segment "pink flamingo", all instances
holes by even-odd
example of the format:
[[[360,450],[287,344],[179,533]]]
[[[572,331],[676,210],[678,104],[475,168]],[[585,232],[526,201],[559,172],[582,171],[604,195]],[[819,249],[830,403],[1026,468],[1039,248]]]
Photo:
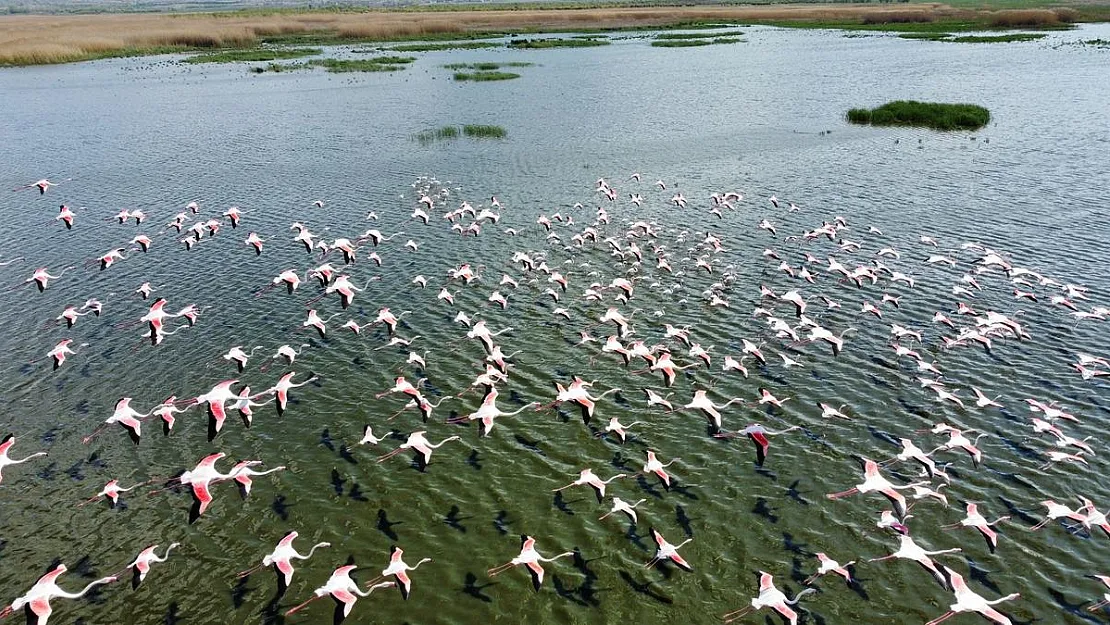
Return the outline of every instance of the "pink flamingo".
[[[368,587],[366,592],[361,591],[357,584],[350,577],[350,573],[357,567],[353,565],[346,565],[335,570],[325,585],[313,591],[315,596],[286,612],[286,616],[292,615],[317,599],[330,595],[338,602],[343,605],[342,613],[345,618],[349,615],[358,597],[368,597],[375,589],[393,586],[394,582],[386,582]]]
[[[692,567],[689,564],[677,551],[682,546],[692,541],[692,538],[684,541],[676,546],[668,542],[658,530],[650,528],[652,536],[657,545],[657,551],[654,557],[643,566],[649,568],[662,561],[669,560],[687,571],[692,571]]]
[[[537,590],[542,584],[545,575],[541,562],[552,562],[564,557],[575,556],[575,552],[565,552],[549,558],[543,558],[535,548],[535,538],[522,534],[521,538],[522,544],[520,553],[509,562],[505,564],[489,569],[487,573],[491,578],[515,566],[523,564],[529,569],[534,581],[534,585]]]
[[[2,472],[5,466],[15,465],[24,463],[36,457],[48,455],[44,452],[37,452],[30,455],[19,460],[14,460],[9,457],[9,453],[15,442],[14,434],[7,434],[0,443],[0,483],[3,477]]]
[[[299,535],[297,531],[290,531],[281,539],[273,551],[262,559],[261,564],[238,574],[236,578],[243,579],[262,567],[274,566],[281,575],[281,580],[287,588],[294,574],[294,568],[292,564],[293,559],[306,560],[311,558],[316,549],[331,546],[330,542],[321,542],[314,545],[305,556],[297,552],[292,543]]]
[[[6,608],[0,612],[0,619],[4,618],[16,611],[26,607],[37,617],[36,621],[37,625],[47,625],[52,609],[49,601],[54,598],[60,598],[77,599],[82,597],[96,586],[110,583],[116,581],[117,577],[107,577],[96,580],[90,583],[82,590],[76,593],[69,593],[62,590],[56,583],[57,578],[68,570],[64,564],[59,564],[52,570],[38,579],[34,586],[24,595],[16,599]]]
[[[407,600],[411,591],[411,579],[406,572],[415,570],[422,564],[428,562],[432,562],[432,558],[423,558],[413,566],[408,565],[402,560],[403,550],[395,545],[391,547],[390,564],[381,572],[381,576],[372,581],[371,584],[376,582],[389,576],[394,576],[396,582],[401,590],[403,598]]]
[[[999,603],[1019,598],[1021,593],[1013,593],[992,601],[988,601],[970,589],[966,584],[963,577],[945,565],[944,570],[948,576],[957,602],[950,605],[948,612],[930,621],[925,625],[936,625],[961,612],[977,612],[989,620],[1000,625],[1011,625],[1010,619],[992,607]]]
[[[825,496],[831,500],[859,493],[878,492],[887,497],[894,505],[900,517],[906,517],[906,504],[904,496],[897,492],[900,489],[910,488],[906,486],[896,487],[880,474],[878,464],[871,460],[864,458],[864,472],[865,478],[863,482],[848,490],[837,493],[830,493]]]
[[[751,600],[750,606],[724,615],[724,623],[730,623],[743,617],[750,613],[767,607],[771,608],[787,619],[790,625],[797,625],[798,614],[789,606],[795,605],[803,595],[817,591],[812,588],[807,588],[797,593],[793,599],[788,599],[786,595],[774,586],[772,574],[760,571],[759,587],[759,595]]]

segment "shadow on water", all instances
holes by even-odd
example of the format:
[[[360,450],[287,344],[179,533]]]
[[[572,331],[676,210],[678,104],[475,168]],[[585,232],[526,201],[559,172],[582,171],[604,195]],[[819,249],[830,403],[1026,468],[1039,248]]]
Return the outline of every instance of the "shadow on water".
[[[467,572],[462,592],[476,599],[486,603],[492,602],[492,598],[482,592],[483,589],[496,585],[496,583],[491,582],[480,585],[477,584],[478,579],[475,573]]]
[[[392,527],[402,524],[402,522],[389,522],[385,509],[379,509],[377,513],[377,521],[376,528],[388,537],[392,541],[398,541],[398,535],[393,531]]]

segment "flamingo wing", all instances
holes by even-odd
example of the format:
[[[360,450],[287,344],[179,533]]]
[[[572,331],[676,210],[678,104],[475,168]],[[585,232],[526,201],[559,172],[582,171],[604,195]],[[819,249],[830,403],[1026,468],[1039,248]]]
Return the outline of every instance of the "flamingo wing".
[[[544,576],[544,570],[541,565],[537,562],[527,562],[526,565],[535,576],[538,584],[542,584]]]

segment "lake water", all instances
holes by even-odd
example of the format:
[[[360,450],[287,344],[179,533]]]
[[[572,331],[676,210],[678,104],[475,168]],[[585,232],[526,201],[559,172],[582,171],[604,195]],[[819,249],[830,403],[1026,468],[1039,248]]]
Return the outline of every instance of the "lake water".
[[[944,421],[985,433],[978,469],[963,452],[937,452],[952,478],[948,510],[934,500],[917,503],[907,524],[920,546],[964,551],[939,558],[986,598],[1022,593],[999,607],[1017,622],[1074,623],[1106,619],[1082,609],[1106,590],[1084,575],[1110,573],[1108,536],[1055,523],[1031,533],[1049,498],[1073,507],[1079,494],[1110,507],[1101,436],[1108,411],[1105,381],[1083,379],[1069,367],[1077,351],[1110,357],[1104,321],[1078,320],[1048,300],[1061,289],[1037,284],[1038,303],[1014,299],[1009,279],[997,269],[982,273],[974,298],[951,292],[982,254],[959,246],[972,241],[1006,253],[1014,264],[1091,290],[1081,309],[1108,305],[1106,189],[1110,183],[1109,50],[1074,43],[1110,36],[1110,27],[1095,24],[1026,44],[964,45],[822,31],[745,27],[744,44],[654,49],[647,38],[627,37],[594,49],[423,52],[407,71],[377,74],[249,73],[244,65],[187,65],[165,57],[0,70],[0,179],[9,189],[47,176],[59,187],[0,194],[0,260],[27,258],[0,268],[0,394],[0,423],[17,437],[14,459],[44,449],[50,456],[5,468],[0,491],[0,602],[15,599],[56,561],[72,569],[60,582],[68,591],[122,569],[148,544],[182,543],[137,589],[114,583],[80,602],[57,599],[53,623],[330,623],[330,601],[281,617],[348,561],[363,585],[385,566],[393,543],[420,566],[407,603],[395,589],[358,601],[348,623],[713,622],[754,598],[761,569],[792,597],[816,568],[815,551],[854,565],[855,587],[825,576],[801,602],[807,623],[923,623],[942,614],[954,599],[924,569],[906,560],[866,563],[897,548],[897,536],[875,524],[888,502],[873,493],[830,502],[822,496],[862,481],[857,457],[893,458],[903,436],[929,451],[946,438],[916,431]],[[426,378],[429,400],[458,393],[472,382],[486,353],[453,318],[459,310],[507,332],[496,339],[514,363],[498,400],[502,410],[555,399],[553,381],[596,380],[594,395],[613,387],[588,427],[570,405],[500,419],[489,438],[443,419],[477,410],[479,393],[447,401],[422,423],[398,395],[375,399],[399,375]],[[235,417],[209,442],[203,412],[193,407],[167,436],[149,419],[137,447],[117,425],[82,444],[125,395],[144,413],[167,396],[194,397],[232,376],[261,392],[289,369],[321,379],[294,391],[286,414],[260,407],[249,430]],[[321,264],[292,239],[294,220],[326,239],[405,231],[345,269],[357,286],[380,274],[345,312],[333,295],[312,305],[330,322],[324,340],[300,327],[318,284],[258,293],[281,271]],[[232,460],[255,459],[288,469],[256,480],[248,499],[219,482],[211,508],[191,525],[187,492],[124,492],[121,506],[81,505],[109,480],[164,482],[217,450]],[[583,328],[603,340],[615,326],[596,322],[610,305],[632,316],[633,338],[663,343],[663,323],[685,326],[712,355],[712,368],[690,368],[666,391],[659,375],[577,341]],[[848,126],[844,111],[897,99],[973,102],[990,108],[993,122],[975,134]],[[646,407],[646,386],[684,405],[699,387],[717,402],[758,399],[760,386],[789,399],[782,408],[748,405],[724,408],[724,428],[801,426],[772,439],[770,457],[758,468],[750,442],[712,438],[700,413]],[[853,327],[843,353],[777,338],[752,308],[764,305],[794,324],[792,306],[759,300],[760,283],[780,293],[797,287],[811,304],[807,314],[837,333]],[[962,327],[973,322],[955,312],[958,303],[1015,316],[1032,338],[945,350],[933,313],[942,309]],[[1053,439],[1033,434],[1026,398],[1058,402],[1082,421],[1057,423],[1068,435],[1091,439],[1097,456],[1040,470]],[[853,267],[878,260],[915,278],[914,288],[884,279],[858,288],[810,262],[816,285],[792,279],[760,253],[769,246],[797,269],[808,252]],[[135,323],[150,306],[133,291],[148,281],[175,311],[193,302],[204,308],[196,324],[151,347]],[[889,348],[891,322],[924,332],[919,350],[968,407],[939,402],[918,383],[918,367]],[[300,531],[299,548],[332,543],[302,563],[283,598],[269,570],[236,581],[291,529]],[[240,205],[244,221],[187,250],[166,223],[193,200],[206,220]],[[534,536],[543,556],[576,549],[580,556],[552,562],[538,594],[522,569],[488,579],[486,571],[518,554],[520,533]],[[635,529],[583,486],[553,494],[586,466],[605,478],[624,471],[608,492],[639,505]],[[443,63],[474,61],[532,62],[515,81],[456,84]],[[440,215],[465,201],[486,207],[494,194],[505,208],[477,237],[460,237]],[[382,306],[406,312],[397,331],[428,359],[426,372],[409,365],[379,323],[354,336],[342,322],[371,323]],[[419,144],[412,134],[446,124],[498,124],[509,137]],[[964,517],[964,502],[977,502],[987,519],[1009,514],[994,555],[974,529],[940,530]],[[407,455],[374,462],[421,428],[434,441],[456,434],[421,472]],[[631,271],[640,276],[630,303],[585,301],[581,293]],[[571,283],[557,304],[544,290],[556,284],[510,260],[516,250],[543,257]],[[828,241],[784,241],[840,215],[850,224],[840,235],[863,246],[853,254]],[[654,555],[650,526],[678,545],[694,571],[643,566]],[[102,272],[86,263],[141,232],[155,243]],[[751,378],[721,371],[724,356],[741,357],[742,338],[763,344],[767,367],[746,359]],[[65,306],[102,299],[104,315],[82,317],[72,329],[50,324]],[[63,337],[88,344],[54,373],[43,356]],[[672,489],[639,472],[648,448],[671,464]],[[612,216],[596,242],[575,248],[571,237],[593,222],[599,204]],[[41,294],[22,282],[41,265],[56,271],[76,265]],[[282,343],[308,345],[293,366],[262,366]],[[221,356],[233,345],[261,346],[241,375]],[[633,426],[627,444],[593,436],[613,416]],[[409,217],[424,187],[439,195],[428,226]],[[611,255],[605,236],[646,250],[642,266]],[[709,213],[711,192],[745,195],[722,219]],[[469,261],[483,278],[469,286],[447,279],[447,270]],[[900,308],[884,303],[882,320],[858,311],[885,293],[902,295]],[[357,446],[365,425],[398,433],[374,447]],[[898,485],[919,478],[914,462],[882,469]],[[625,236],[637,219],[657,223],[658,240]],[[150,217],[139,227],[110,219],[121,209],[141,209]],[[53,219],[62,202],[79,208],[72,232]],[[720,280],[731,308],[710,307],[704,292]],[[823,420],[817,401],[844,407],[852,421]],[[975,409],[971,386],[1001,400],[1003,408]],[[553,241],[535,219],[558,212],[575,221],[555,224]],[[676,274],[656,269],[652,244],[664,245]],[[242,241],[251,230],[267,240],[259,258]],[[724,251],[713,255],[701,242],[707,229],[722,239]],[[612,204],[593,190],[602,176],[617,190]],[[924,263],[934,253],[957,257],[957,267]],[[456,295],[454,307],[435,297],[444,284]],[[495,289],[508,297],[507,310],[486,300]],[[755,226],[765,217],[777,225],[778,239]],[[695,361],[671,339],[677,363]],[[713,261],[713,275],[695,267],[698,256]],[[497,285],[503,273],[520,280],[519,288]],[[684,210],[669,201],[678,191],[690,202]],[[825,311],[822,294],[844,307]],[[786,369],[779,352],[804,365]],[[888,245],[902,257],[876,257]],[[764,611],[741,622],[767,622]]]

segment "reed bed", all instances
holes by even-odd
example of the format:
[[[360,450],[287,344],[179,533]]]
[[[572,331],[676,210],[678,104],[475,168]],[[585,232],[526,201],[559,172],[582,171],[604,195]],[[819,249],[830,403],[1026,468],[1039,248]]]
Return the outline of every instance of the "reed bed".
[[[254,47],[266,42],[312,43],[317,42],[399,41],[417,39],[462,39],[474,34],[482,36],[494,33],[687,27],[705,23],[720,24],[754,22],[812,22],[860,24],[869,15],[892,11],[885,7],[861,5],[823,5],[634,7],[618,8],[422,11],[280,12],[242,12],[217,14],[0,15],[0,65],[59,63],[115,56],[210,49]],[[901,9],[937,19],[973,18],[978,12],[925,3]],[[1000,10],[998,20],[1010,19]]]
[[[611,43],[608,39],[586,38],[588,39],[572,38],[545,38],[543,39],[515,39],[510,41],[508,45],[510,48],[525,49],[579,48],[580,47],[594,47],[608,45]]]
[[[697,47],[718,44],[726,44],[737,43],[742,40],[737,38],[693,39],[657,39],[651,41],[651,46],[671,48],[676,47]]]
[[[847,120],[853,123],[887,126],[907,126],[924,127],[940,130],[975,130],[989,124],[990,116],[988,109],[977,105],[936,103],[913,101],[894,101],[873,109],[852,109],[847,112]]]
[[[475,72],[455,72],[452,78],[456,81],[468,81],[481,82],[509,80],[519,78],[520,74],[510,72],[492,71],[477,71]]]
[[[188,63],[217,63],[250,62],[285,60],[322,54],[322,48],[270,48],[265,49],[232,50],[200,54],[184,60]]]
[[[501,139],[507,136],[506,130],[502,127],[494,125],[480,125],[469,124],[461,126],[451,125],[422,131],[412,135],[412,139],[419,142],[422,146],[440,141],[457,139],[461,136],[482,139],[486,138]]]
[[[390,50],[400,52],[422,52],[467,49],[479,49],[501,47],[498,43],[478,41],[453,41],[455,42],[435,43],[420,43],[396,45],[389,48]]]
[[[320,59],[311,61],[312,65],[325,68],[328,72],[335,73],[362,72],[377,72],[396,71],[406,69],[407,65],[416,59],[413,57],[385,56],[365,59],[352,60],[330,59]]]

